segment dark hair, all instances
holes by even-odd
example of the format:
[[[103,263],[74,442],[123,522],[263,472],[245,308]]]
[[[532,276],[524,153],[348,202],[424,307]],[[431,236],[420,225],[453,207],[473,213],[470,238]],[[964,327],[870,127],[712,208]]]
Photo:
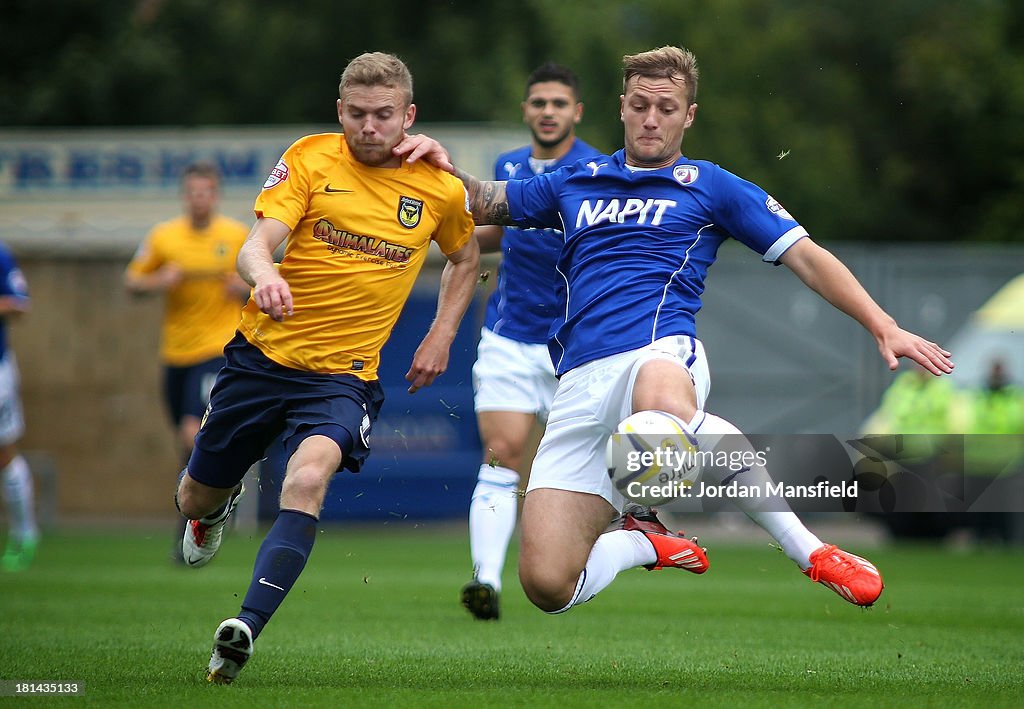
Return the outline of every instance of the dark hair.
[[[577,75],[569,68],[553,62],[547,62],[534,70],[529,76],[526,83],[525,97],[529,96],[529,90],[532,85],[543,82],[559,82],[571,88],[575,98],[579,101],[580,97],[579,88],[579,81]]]

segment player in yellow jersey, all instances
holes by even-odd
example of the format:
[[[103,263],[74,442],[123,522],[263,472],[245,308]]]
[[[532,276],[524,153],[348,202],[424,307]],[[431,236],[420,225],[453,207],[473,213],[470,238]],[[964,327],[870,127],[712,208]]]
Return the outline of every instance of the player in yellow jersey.
[[[255,203],[256,222],[238,258],[239,273],[254,288],[236,336],[225,350],[227,362],[213,389],[210,406],[175,498],[179,508],[190,521],[182,544],[186,564],[201,567],[217,553],[226,520],[237,503],[243,475],[276,437],[282,436],[287,458],[278,516],[258,552],[250,585],[237,617],[228,618],[217,629],[207,679],[220,683],[231,683],[251,655],[253,643],[301,573],[313,545],[319,515],[330,479],[343,467],[356,472],[369,453],[369,438],[384,396],[377,378],[380,348],[389,337],[433,240],[448,259],[442,277],[436,317],[415,354],[406,378],[411,392],[428,385],[446,369],[450,345],[475,290],[480,256],[462,184],[450,174],[423,162],[408,165],[393,153],[413,123],[412,80],[406,65],[392,55],[371,52],[353,59],[342,74],[336,111],[344,132],[307,136],[294,143],[274,168]],[[273,252],[288,239],[279,269],[273,262]]]
[[[213,164],[198,162],[185,167],[181,183],[185,214],[155,226],[137,250],[124,275],[125,288],[134,295],[165,294],[165,311],[161,334],[160,357],[164,367],[163,396],[173,425],[183,464],[188,460],[215,377],[224,363],[223,349],[236,330],[240,310],[250,288],[236,273],[235,262],[248,230],[244,224],[217,213],[220,174]],[[183,530],[180,524],[176,531],[173,558],[181,560],[179,540]]]

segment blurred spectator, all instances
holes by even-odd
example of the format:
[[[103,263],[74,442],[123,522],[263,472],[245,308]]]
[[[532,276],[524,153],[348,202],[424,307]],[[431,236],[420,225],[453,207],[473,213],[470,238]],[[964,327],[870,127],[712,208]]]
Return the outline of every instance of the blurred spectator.
[[[893,488],[893,509],[883,514],[883,521],[896,537],[942,537],[948,532],[953,521],[948,513],[922,508],[928,505],[925,489],[916,483],[920,478],[935,483],[943,473],[939,451],[942,436],[953,432],[955,403],[954,389],[947,379],[934,377],[915,363],[911,368],[898,375],[884,394],[879,407],[862,426],[862,433],[871,438],[871,447],[889,461],[887,476]]]
[[[991,499],[992,490],[980,505],[984,510],[999,505],[1004,511],[969,511],[998,477],[1024,473],[1024,390],[1012,383],[1002,359],[992,360],[983,386],[957,395],[945,379],[934,378],[918,367],[899,375],[884,395],[879,409],[863,425],[864,434],[872,437],[872,447],[892,462],[888,476],[895,489],[895,511],[884,515],[886,524],[896,536],[941,537],[956,528],[967,527],[979,538],[1006,541],[1024,541],[1024,494],[1014,500],[1004,499],[1010,488],[999,487],[1003,499]],[[924,501],[922,489],[907,482],[918,476],[947,494],[946,505],[963,499],[965,512],[917,509]],[[909,476],[901,479],[897,471],[909,471]],[[964,434],[944,439],[943,434]]]
[[[972,500],[984,492],[994,478],[1024,472],[1024,390],[1010,383],[1004,362],[997,358],[991,362],[984,386],[967,394],[965,398],[963,431],[966,435],[964,445],[964,468],[967,499]],[[998,500],[1008,508],[1003,511],[969,514],[967,521],[979,537],[1010,541],[1024,541],[1024,509],[1013,509],[1014,500]]]
[[[991,364],[983,387],[969,394],[966,410],[967,421],[964,432],[970,434],[1024,434],[1024,389],[1012,384],[1008,376],[1005,365],[1001,359],[994,359]]]
[[[884,394],[880,406],[863,426],[863,431],[870,435],[899,435],[901,440],[892,442],[899,459],[924,460],[932,458],[935,452],[935,437],[952,432],[953,389],[948,379],[933,376],[923,368],[915,364],[911,368],[898,375]]]

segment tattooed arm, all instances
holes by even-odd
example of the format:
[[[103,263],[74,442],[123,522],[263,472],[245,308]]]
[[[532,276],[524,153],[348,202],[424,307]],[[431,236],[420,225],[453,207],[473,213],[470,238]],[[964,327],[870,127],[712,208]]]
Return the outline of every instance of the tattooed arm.
[[[469,207],[476,224],[492,224],[514,226],[514,222],[510,220],[504,181],[482,181],[453,165],[447,151],[438,141],[423,134],[408,135],[394,147],[393,153],[411,163],[421,159],[456,175],[464,184],[467,190]]]
[[[455,175],[462,180],[467,190],[469,207],[474,219],[477,224],[493,224],[511,226],[515,225],[509,215],[509,206],[507,201],[504,181],[482,181],[460,169],[455,167]]]

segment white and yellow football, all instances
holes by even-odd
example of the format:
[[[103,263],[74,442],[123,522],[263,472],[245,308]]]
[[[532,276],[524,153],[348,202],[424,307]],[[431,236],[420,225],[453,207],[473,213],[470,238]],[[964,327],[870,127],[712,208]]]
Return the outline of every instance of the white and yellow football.
[[[607,441],[606,462],[609,476],[615,489],[630,501],[645,505],[660,505],[686,495],[684,489],[694,484],[701,473],[701,458],[696,437],[682,420],[671,414],[656,410],[648,410],[635,413],[620,422]]]

